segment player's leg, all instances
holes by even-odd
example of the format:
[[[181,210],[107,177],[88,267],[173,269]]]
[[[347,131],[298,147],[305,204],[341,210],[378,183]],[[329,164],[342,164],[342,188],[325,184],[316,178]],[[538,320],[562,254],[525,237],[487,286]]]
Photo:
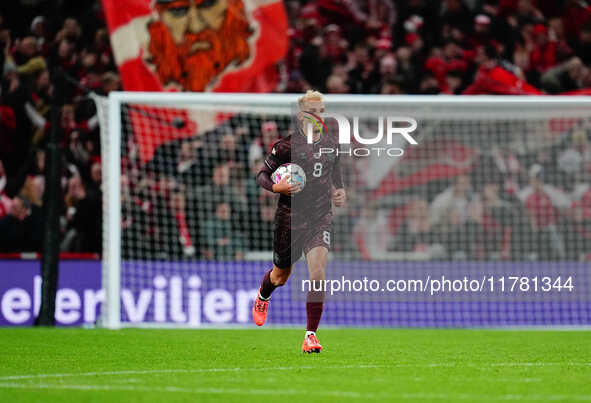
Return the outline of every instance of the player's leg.
[[[271,295],[275,288],[282,286],[286,283],[291,273],[292,267],[292,264],[283,269],[274,264],[273,269],[266,272],[261,283],[257,297],[255,300],[252,311],[254,323],[261,327],[265,323],[268,311],[268,306]]]
[[[326,267],[328,256],[328,249],[324,246],[316,246],[306,254],[307,266],[308,264],[309,277],[312,289],[308,291],[306,300],[307,324],[306,335],[316,332],[322,315],[325,296],[324,281],[326,278]]]
[[[263,300],[269,300],[273,291],[278,287],[283,286],[287,281],[291,273],[292,269],[292,265],[282,268],[274,264],[273,269],[266,272],[261,283],[259,290],[259,297]]]
[[[295,245],[292,245],[292,235],[288,224],[282,224],[281,220],[276,227],[274,235],[273,250],[273,269],[267,271],[262,279],[258,294],[253,306],[252,312],[254,323],[261,327],[265,323],[268,311],[268,306],[271,295],[275,288],[282,286],[286,283],[291,273],[293,262],[300,256],[302,252],[301,243],[297,237],[294,237]]]
[[[325,295],[325,290],[326,268],[328,257],[328,250],[330,246],[330,223],[324,226],[320,226],[311,238],[305,250],[311,288],[307,293],[306,304],[307,321],[306,332],[302,348],[303,351],[309,353],[319,353],[322,349],[316,334],[323,311]]]

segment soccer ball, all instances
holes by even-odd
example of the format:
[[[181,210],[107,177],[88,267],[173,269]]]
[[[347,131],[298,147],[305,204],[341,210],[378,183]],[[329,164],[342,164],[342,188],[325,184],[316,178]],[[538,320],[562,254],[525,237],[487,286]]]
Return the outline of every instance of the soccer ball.
[[[306,182],[306,175],[302,167],[296,164],[291,163],[287,163],[280,166],[271,176],[274,183],[278,183],[282,180],[283,176],[287,174],[291,175],[287,182],[291,184],[295,183],[299,183],[302,190],[305,186]]]

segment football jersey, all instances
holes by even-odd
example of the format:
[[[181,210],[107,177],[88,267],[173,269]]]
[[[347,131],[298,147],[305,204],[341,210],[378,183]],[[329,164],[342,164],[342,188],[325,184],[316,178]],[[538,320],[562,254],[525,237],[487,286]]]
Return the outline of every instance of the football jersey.
[[[342,183],[338,153],[339,143],[329,135],[324,135],[316,142],[308,145],[306,136],[299,132],[293,132],[289,135],[276,142],[265,160],[265,164],[273,172],[280,166],[287,163],[294,163],[302,167],[306,175],[306,183],[304,189],[291,197],[282,194],[279,199],[278,210],[283,211],[277,215],[290,214],[292,227],[312,226],[317,221],[331,214],[332,198],[332,184],[336,187],[342,187]]]

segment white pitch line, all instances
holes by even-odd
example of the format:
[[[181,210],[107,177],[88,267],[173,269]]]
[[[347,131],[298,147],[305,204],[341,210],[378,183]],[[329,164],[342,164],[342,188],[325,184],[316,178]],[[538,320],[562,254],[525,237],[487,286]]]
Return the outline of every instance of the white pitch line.
[[[453,401],[462,400],[475,401],[479,400],[500,401],[519,401],[528,400],[541,401],[560,400],[591,401],[591,395],[576,394],[572,395],[512,394],[493,396],[489,394],[451,393],[401,393],[397,394],[345,391],[318,391],[287,389],[279,389],[272,392],[277,395],[292,395],[321,396],[356,399],[377,399],[382,400],[387,399],[410,400],[449,400]],[[269,392],[265,389],[214,388],[191,388],[171,386],[163,387],[123,386],[99,385],[81,385],[73,384],[69,385],[59,384],[54,385],[46,384],[38,384],[34,385],[13,383],[0,383],[0,388],[11,389],[36,389],[59,390],[100,391],[119,391],[169,393],[211,394],[262,395]]]
[[[345,365],[341,366],[295,366],[265,367],[259,368],[255,367],[243,368],[238,367],[234,368],[212,368],[190,369],[166,369],[144,370],[101,371],[78,373],[36,374],[24,375],[4,376],[0,377],[0,381],[11,380],[31,379],[54,378],[77,377],[83,377],[119,375],[138,375],[149,374],[172,373],[185,373],[189,374],[194,373],[236,372],[258,371],[262,370],[269,371],[285,371],[315,369],[366,369],[390,367],[387,365]]]
[[[256,367],[240,368],[242,367],[228,368],[173,369],[135,370],[107,371],[98,371],[78,373],[31,374],[25,375],[0,376],[0,381],[52,378],[81,377],[129,375],[144,375],[166,373],[183,373],[190,374],[194,373],[237,372],[247,372],[264,370],[267,371],[279,371],[337,369],[362,369],[385,368],[397,368],[414,367],[418,368],[459,367],[484,368],[489,367],[538,367],[561,366],[580,366],[591,367],[591,362],[516,362],[482,363],[456,363],[450,362],[448,363],[434,363],[422,364],[402,363],[386,365],[353,365],[331,366],[314,366],[312,365],[304,366]]]
[[[441,363],[419,364],[400,364],[394,366],[404,366],[427,367],[469,367],[473,368],[492,367],[532,367],[563,366],[587,366],[591,367],[591,362],[515,362],[479,363],[449,362],[451,363]]]

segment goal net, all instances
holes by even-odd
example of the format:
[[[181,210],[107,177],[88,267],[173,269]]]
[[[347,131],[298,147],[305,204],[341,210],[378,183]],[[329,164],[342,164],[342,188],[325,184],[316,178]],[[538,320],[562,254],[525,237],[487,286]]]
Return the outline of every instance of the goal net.
[[[338,158],[348,199],[344,207],[334,207],[328,235],[321,235],[330,248],[323,324],[341,326],[479,326],[576,325],[591,324],[591,100],[579,97],[485,97],[329,95],[324,97],[325,111],[313,124],[337,146],[323,149],[328,162]],[[100,116],[104,183],[103,282],[107,297],[102,309],[102,325],[109,327],[151,325],[162,326],[249,325],[251,305],[264,272],[272,267],[274,219],[278,196],[260,188],[255,179],[274,143],[282,137],[303,135],[296,95],[262,94],[216,94],[112,93],[108,99],[96,98]],[[305,300],[308,289],[306,262],[302,257],[295,265],[289,283],[273,293],[269,322],[272,326],[305,324]],[[291,157],[311,158],[306,178],[310,187],[325,173],[313,163],[315,156],[294,148]],[[314,218],[314,205],[295,200],[291,206]]]

